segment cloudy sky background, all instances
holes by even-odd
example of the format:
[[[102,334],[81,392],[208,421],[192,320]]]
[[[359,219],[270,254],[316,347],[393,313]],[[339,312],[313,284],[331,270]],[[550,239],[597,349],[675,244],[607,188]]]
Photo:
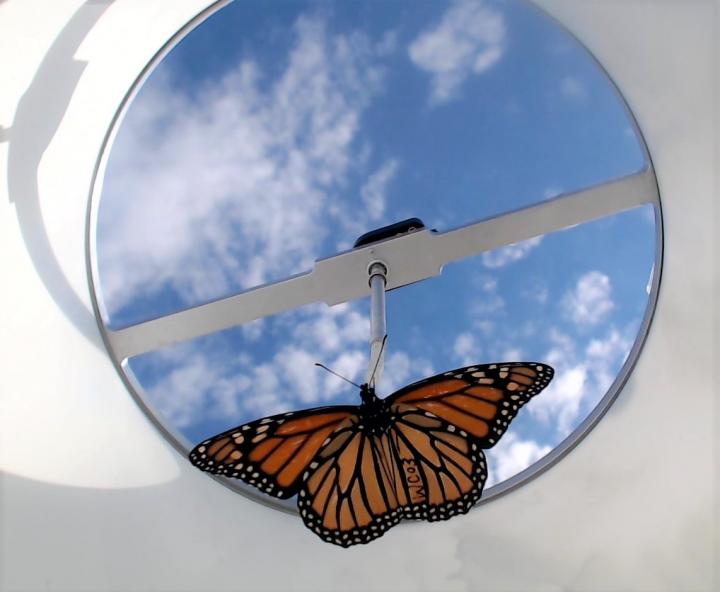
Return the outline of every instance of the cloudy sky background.
[[[128,111],[111,152],[99,211],[97,245],[101,296],[111,328],[125,326],[310,269],[315,259],[346,249],[365,231],[417,215],[430,227],[445,230],[640,170],[644,164],[637,138],[610,84],[588,55],[548,18],[522,2],[461,1],[449,2],[236,2],[219,12],[181,42],[154,72]],[[459,366],[491,362],[537,360],[553,365],[558,373],[550,387],[524,410],[491,455],[491,481],[501,482],[540,458],[572,431],[607,391],[633,344],[644,312],[654,253],[654,223],[649,206],[507,247],[447,266],[440,277],[388,293],[388,352],[380,394],[385,395],[409,382]],[[193,442],[257,417],[291,409],[359,401],[357,390],[313,365],[320,361],[355,381],[362,381],[368,361],[369,302],[359,301],[333,307],[317,304],[135,358],[129,363],[152,406],[167,425]]]

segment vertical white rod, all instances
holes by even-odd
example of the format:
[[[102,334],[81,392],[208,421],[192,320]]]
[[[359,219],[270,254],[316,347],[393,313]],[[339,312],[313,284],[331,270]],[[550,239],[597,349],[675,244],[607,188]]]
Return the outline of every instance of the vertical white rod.
[[[385,293],[387,266],[380,262],[374,262],[369,266],[371,306],[371,326],[370,359],[366,381],[371,387],[379,382],[383,370],[384,354],[383,342],[386,335],[386,316]]]

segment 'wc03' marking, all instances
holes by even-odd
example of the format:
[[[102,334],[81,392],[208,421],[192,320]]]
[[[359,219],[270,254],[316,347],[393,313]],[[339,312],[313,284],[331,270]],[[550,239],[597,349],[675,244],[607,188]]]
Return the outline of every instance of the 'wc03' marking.
[[[410,494],[411,501],[415,503],[424,503],[426,500],[426,491],[417,467],[415,460],[411,459],[400,459],[402,460],[406,483],[407,483]]]

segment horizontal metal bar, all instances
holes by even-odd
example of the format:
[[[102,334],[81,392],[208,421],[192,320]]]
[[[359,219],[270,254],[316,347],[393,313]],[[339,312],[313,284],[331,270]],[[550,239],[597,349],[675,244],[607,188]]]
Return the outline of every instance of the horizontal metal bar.
[[[109,343],[120,360],[180,342],[242,324],[292,308],[318,301],[322,297],[315,289],[317,284],[309,273],[304,273],[279,282],[266,285],[243,292],[239,294],[117,330],[108,332]]]
[[[623,211],[645,203],[657,203],[658,197],[653,172],[649,169],[640,173],[546,201],[526,208],[443,233],[422,230],[342,253],[317,261],[312,271],[246,291],[236,295],[115,331],[108,331],[108,341],[116,356],[121,359],[293,309],[314,302],[324,302],[331,306],[369,295],[368,266],[374,260],[381,260],[389,267],[386,289],[390,290],[439,275],[443,265],[490,250]]]
[[[487,251],[574,226],[633,208],[646,203],[657,203],[659,199],[654,174],[648,169],[641,173],[602,184],[573,193],[559,196],[532,206],[498,216],[435,236],[432,252],[439,266]]]

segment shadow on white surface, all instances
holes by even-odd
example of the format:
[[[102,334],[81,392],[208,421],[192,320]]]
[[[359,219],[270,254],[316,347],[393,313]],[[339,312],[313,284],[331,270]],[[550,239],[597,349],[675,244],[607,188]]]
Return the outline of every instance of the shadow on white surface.
[[[61,30],[40,64],[30,84],[19,100],[12,127],[1,130],[0,140],[8,142],[8,193],[15,206],[17,218],[27,250],[38,273],[49,294],[63,313],[86,338],[98,348],[103,348],[94,314],[73,288],[62,270],[48,236],[43,218],[38,180],[38,174],[42,159],[64,117],[86,63],[74,58],[75,52],[114,0],[89,0],[83,4]]]

